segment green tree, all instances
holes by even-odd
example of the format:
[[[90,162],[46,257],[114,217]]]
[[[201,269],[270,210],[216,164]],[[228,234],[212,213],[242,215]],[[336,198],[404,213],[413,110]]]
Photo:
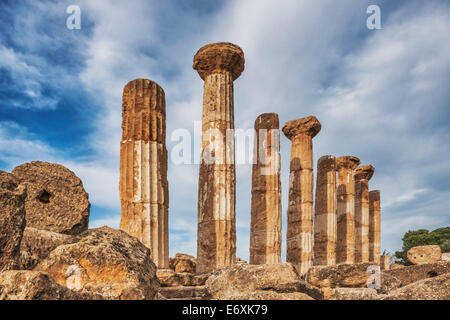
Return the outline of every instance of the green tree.
[[[417,246],[428,245],[440,245],[442,252],[450,252],[450,227],[446,227],[437,229],[431,232],[425,229],[423,229],[412,231],[411,230],[405,233],[402,239],[403,243],[402,250],[395,253],[395,256],[398,260],[398,262],[408,265],[411,265],[407,258],[407,251],[413,247]]]

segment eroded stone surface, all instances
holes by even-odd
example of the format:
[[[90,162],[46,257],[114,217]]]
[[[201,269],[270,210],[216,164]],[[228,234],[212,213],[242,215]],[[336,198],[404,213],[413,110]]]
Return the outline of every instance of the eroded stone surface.
[[[441,260],[441,255],[442,255],[440,246],[436,245],[427,245],[425,246],[417,246],[410,249],[407,253],[407,257],[410,262],[417,265],[422,264],[428,264],[437,262]]]
[[[171,269],[157,269],[157,276],[160,281],[161,288],[162,287],[189,286],[199,286],[204,285],[206,281],[210,275],[210,273],[195,274],[191,273],[183,272],[179,273]]]
[[[139,239],[146,246],[151,249],[152,259],[159,268],[168,268],[169,261],[168,234],[168,212],[169,204],[167,172],[166,125],[165,95],[163,89],[156,83],[147,79],[136,79],[128,83],[124,88],[122,110],[122,138],[120,152],[120,181],[119,186],[122,212],[120,228]]]
[[[442,253],[441,260],[444,261],[450,261],[450,253]]]
[[[20,243],[22,238],[26,222],[25,200],[27,195],[27,190],[25,185],[20,185],[18,180],[12,175],[4,171],[0,171],[0,271],[17,268],[17,262],[19,254]]]
[[[355,168],[355,247],[354,260],[356,263],[361,262],[369,262],[369,246],[370,248],[369,237],[370,211],[369,208],[369,180],[373,175],[375,168],[371,165],[366,165]]]
[[[410,284],[401,288],[394,290],[384,297],[382,298],[385,300],[450,300],[450,272],[442,275],[418,281]]]
[[[251,218],[250,241],[250,264],[268,264],[281,262],[281,191],[280,168],[280,157],[279,124],[278,115],[274,113],[260,115],[255,122],[255,133],[254,156],[257,162],[253,164],[252,179]]]
[[[201,156],[199,172],[198,209],[197,272],[208,272],[220,267],[227,266],[235,262],[236,245],[235,200],[234,127],[233,81],[240,75],[244,68],[244,56],[242,51],[238,46],[228,43],[218,43],[205,46],[198,51],[194,58],[194,67],[204,81],[204,87],[202,121],[202,133]]]
[[[244,69],[245,60],[243,51],[240,47],[234,44],[225,42],[219,42],[206,45],[199,49],[194,58],[193,67],[199,74],[203,81],[209,75],[214,73],[229,72],[235,81],[240,76]]]
[[[23,184],[27,186],[26,210],[26,226],[61,233],[75,235],[87,230],[89,221],[90,205],[87,194],[80,179],[71,171],[62,165],[46,162],[35,161],[23,164],[15,168],[12,173]]]
[[[101,299],[101,296],[77,293],[70,290],[66,287],[61,285],[56,282],[46,273],[35,271],[23,271],[12,270],[8,271],[0,272],[0,300],[82,300]]]
[[[380,297],[375,289],[365,288],[336,288],[333,295],[332,300],[378,300],[381,298]]]
[[[317,179],[315,203],[314,238],[314,265],[334,265],[336,262],[336,234],[337,230],[336,219],[336,158],[331,155],[321,157],[318,161],[317,170]]]
[[[450,273],[450,262],[439,261],[435,263],[418,265],[404,266],[403,268],[386,270],[382,272],[382,278],[387,275],[394,277],[400,282],[398,286],[399,287],[405,286],[412,283],[425,279],[438,276],[445,274]]]
[[[253,296],[261,290],[266,291],[271,291],[279,293],[303,293],[315,299],[322,299],[324,294],[317,288],[300,279],[298,274],[293,265],[289,263],[283,263],[281,264],[258,265],[238,264],[215,271],[206,282],[206,286],[214,299],[234,299]]]
[[[106,299],[119,299],[124,300],[131,299],[142,300],[153,299],[159,287],[159,282],[156,276],[156,267],[150,256],[150,250],[135,238],[120,230],[116,230],[106,227],[90,230],[83,234],[81,240],[73,244],[60,245],[49,254],[47,258],[39,263],[33,270],[48,273],[56,282],[76,292],[83,293],[97,294]]]
[[[336,159],[337,173],[337,236],[336,259],[336,263],[346,263],[350,264],[354,263],[355,237],[355,224],[354,226],[355,217],[354,213],[355,207],[355,185],[354,172],[360,161],[357,157],[351,156],[343,156]]]
[[[20,269],[26,269],[31,270],[42,260],[47,257],[50,252],[60,245],[64,244],[75,243],[80,239],[75,236],[62,234],[30,227],[26,227],[24,231],[23,237],[20,245],[19,266]]]
[[[174,270],[175,272],[180,273],[195,273],[196,271],[196,260],[193,256],[185,254],[179,253],[177,253],[173,259],[172,257],[169,261],[169,268]]]
[[[286,261],[295,265],[299,272],[304,275],[313,263],[313,190],[314,186],[313,167],[313,149],[312,138],[320,131],[321,127],[320,123],[314,115],[307,117],[287,122],[283,128],[283,133],[292,141],[291,148],[289,188],[289,198],[287,230],[287,252]]]
[[[357,264],[342,264],[331,266],[315,266],[310,269],[306,275],[305,278],[308,282],[317,287],[324,288],[351,287],[349,288],[362,288],[366,287],[368,278],[372,275],[367,271],[371,263],[359,263]]]
[[[381,250],[381,225],[380,202],[380,190],[374,190],[369,192],[369,261],[376,264],[380,264]]]

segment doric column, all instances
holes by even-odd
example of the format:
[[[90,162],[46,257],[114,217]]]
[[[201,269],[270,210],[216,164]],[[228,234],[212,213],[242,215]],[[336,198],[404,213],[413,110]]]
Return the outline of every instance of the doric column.
[[[336,234],[337,232],[336,217],[336,159],[333,155],[327,155],[322,157],[318,160],[315,205],[314,236],[314,265],[336,265]]]
[[[128,83],[124,88],[122,110],[122,127],[123,131],[120,152],[120,182],[119,186],[122,212],[120,228],[131,235],[136,237],[145,245],[151,249],[152,259],[158,268],[168,268],[168,209],[169,205],[167,173],[167,152],[165,140],[166,135],[165,96],[163,89],[156,83],[147,79],[136,79]]]
[[[355,263],[362,262],[369,262],[369,190],[368,183],[373,175],[375,168],[370,165],[365,165],[356,168],[355,173]]]
[[[259,116],[255,122],[254,154],[252,178],[251,219],[250,244],[250,264],[273,264],[281,262],[281,197],[280,164],[279,123],[278,115],[274,113],[267,113]]]
[[[287,261],[296,266],[297,270],[301,273],[306,273],[312,265],[313,250],[313,186],[314,182],[313,173],[313,150],[312,139],[321,130],[321,125],[317,118],[313,116],[290,121],[285,124],[282,130],[286,137],[292,141],[290,167],[289,190],[289,199],[287,229]]]
[[[350,264],[354,263],[355,229],[354,225],[355,193],[354,171],[361,161],[356,157],[352,156],[344,156],[337,159],[337,225],[337,236],[336,259],[336,263],[346,263]]]
[[[204,81],[201,158],[199,172],[198,215],[197,272],[211,271],[219,267],[226,266],[234,263],[236,247],[235,202],[234,130],[233,81],[237,79],[244,69],[244,54],[240,47],[230,43],[216,43],[206,45],[199,50],[194,57],[193,67]]]
[[[369,191],[369,261],[380,265],[381,245],[380,231],[381,227],[380,206],[380,190]]]

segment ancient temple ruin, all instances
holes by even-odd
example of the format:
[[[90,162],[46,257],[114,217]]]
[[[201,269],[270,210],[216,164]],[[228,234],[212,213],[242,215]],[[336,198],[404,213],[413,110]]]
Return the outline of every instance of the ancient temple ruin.
[[[143,244],[151,249],[152,259],[159,268],[168,268],[168,212],[169,202],[168,191],[167,168],[165,96],[163,89],[156,83],[147,79],[136,79],[128,83],[124,88],[122,110],[122,126],[123,132],[120,147],[120,180],[119,187],[122,212],[120,228],[139,239]]]
[[[351,264],[361,262],[380,264],[380,190],[369,191],[369,181],[375,171],[372,165],[359,166],[360,160],[354,156],[342,156],[326,155],[318,158],[315,194],[314,189],[314,176],[313,139],[320,131],[322,127],[317,117],[310,116],[286,122],[282,129],[283,133],[291,142],[290,171],[288,191],[286,260],[294,265],[300,274],[305,274],[313,265]],[[197,272],[210,272],[218,268],[234,264],[236,260],[236,192],[233,82],[240,76],[244,69],[244,54],[241,48],[231,43],[213,43],[203,47],[195,54],[193,67],[204,81],[201,152],[199,171],[198,196]],[[165,97],[163,89],[153,81],[145,79],[136,79],[126,85],[123,92],[122,127],[123,131],[120,155],[120,194],[122,209],[121,229],[136,237],[151,250],[152,258],[160,270],[168,267],[168,198]],[[250,264],[276,264],[281,262],[282,187],[280,177],[280,140],[278,115],[274,113],[264,113],[256,118],[254,129],[254,156],[251,197]]]

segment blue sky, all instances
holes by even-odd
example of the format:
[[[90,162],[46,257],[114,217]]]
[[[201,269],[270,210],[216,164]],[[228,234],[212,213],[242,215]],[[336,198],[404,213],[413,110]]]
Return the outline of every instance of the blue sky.
[[[21,163],[36,160],[57,162],[65,165],[81,177],[92,204],[90,227],[107,224],[117,228],[120,220],[118,180],[122,88],[128,81],[140,77],[152,79],[165,88],[167,109],[167,142],[169,154],[176,142],[170,136],[178,127],[193,131],[194,122],[201,119],[203,82],[192,68],[192,58],[200,47],[209,42],[228,41],[243,47],[247,68],[235,83],[235,124],[237,128],[249,129],[258,115],[265,112],[278,112],[281,122],[315,114],[322,124],[322,130],[314,140],[314,159],[326,154],[359,156],[363,164],[373,164],[376,169],[369,188],[381,190],[382,222],[382,248],[392,252],[400,248],[402,234],[410,229],[426,228],[431,229],[450,225],[450,111],[450,34],[450,5],[448,1],[403,1],[325,0],[241,1],[73,1],[1,1],[0,9],[0,169],[9,171]],[[196,254],[197,185],[198,165],[178,165],[169,162],[170,213],[170,255],[180,252]],[[248,259],[251,185],[251,165],[237,165],[237,256]],[[285,237],[290,143],[283,135],[281,139],[283,198],[283,238]],[[368,30],[366,8],[371,4],[380,5],[382,17],[382,30]],[[68,30],[66,9],[71,3],[81,7],[81,30]]]

